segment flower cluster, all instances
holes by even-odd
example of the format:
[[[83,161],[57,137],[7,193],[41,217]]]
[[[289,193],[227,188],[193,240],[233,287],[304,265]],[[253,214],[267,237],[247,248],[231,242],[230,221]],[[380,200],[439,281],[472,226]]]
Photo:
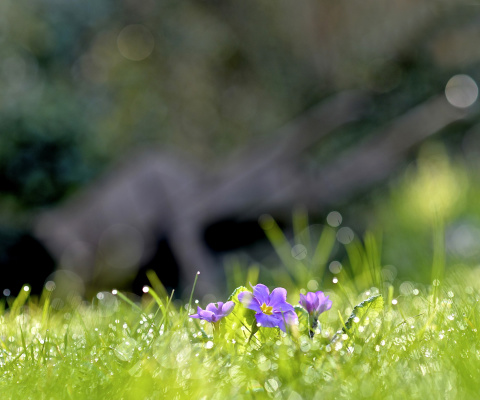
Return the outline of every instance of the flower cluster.
[[[332,302],[329,298],[329,296],[325,296],[324,292],[318,291],[316,293],[310,292],[305,295],[300,294],[300,299],[299,304],[306,309],[306,310],[312,318],[317,319],[320,314],[328,310],[332,307]]]
[[[300,294],[300,299],[299,304],[308,312],[309,316],[309,334],[312,339],[316,329],[318,325],[318,318],[320,314],[328,310],[332,307],[332,302],[321,290],[316,292],[308,292],[306,295]]]
[[[190,315],[191,318],[196,318],[208,321],[208,322],[215,323],[219,322],[221,319],[228,315],[232,312],[235,305],[233,301],[227,301],[226,303],[218,302],[216,307],[213,303],[208,304],[205,310],[203,310],[199,307],[197,307],[197,314]]]
[[[276,288],[270,293],[269,288],[262,284],[252,286],[253,292],[246,291],[239,293],[238,298],[239,302],[249,309],[255,311],[255,316],[258,326],[267,327],[277,327],[286,333],[286,326],[294,324],[298,322],[298,318],[293,306],[286,301],[287,293],[286,289],[282,288]],[[300,294],[300,305],[308,312],[311,319],[310,328],[311,336],[313,336],[313,328],[317,327],[318,316],[331,308],[332,302],[323,292],[317,291],[316,293],[310,292],[305,295]],[[209,303],[204,311],[198,306],[196,314],[190,315],[191,318],[196,318],[216,324],[223,318],[230,314],[235,306],[234,301],[229,301],[225,303],[219,302],[215,305],[214,303]]]

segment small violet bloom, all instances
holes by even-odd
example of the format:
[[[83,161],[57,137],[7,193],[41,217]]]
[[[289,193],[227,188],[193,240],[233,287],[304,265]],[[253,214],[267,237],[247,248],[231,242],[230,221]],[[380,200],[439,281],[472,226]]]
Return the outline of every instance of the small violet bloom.
[[[253,294],[247,291],[241,292],[238,296],[239,301],[248,308],[256,312],[255,316],[258,323],[264,327],[279,327],[282,331],[286,332],[285,323],[291,324],[299,320],[292,305],[286,302],[287,291],[283,288],[277,288],[273,290],[271,294],[266,286],[262,284],[253,285]]]
[[[190,315],[191,318],[196,318],[207,321],[213,323],[217,323],[221,319],[225,317],[231,313],[235,305],[233,301],[227,301],[226,303],[220,302],[217,303],[217,306],[213,303],[208,304],[205,310],[203,310],[199,307],[197,307],[197,314]]]
[[[317,319],[320,314],[332,308],[332,301],[321,291],[316,292],[308,292],[306,295],[300,294],[300,300],[299,302],[315,320]]]

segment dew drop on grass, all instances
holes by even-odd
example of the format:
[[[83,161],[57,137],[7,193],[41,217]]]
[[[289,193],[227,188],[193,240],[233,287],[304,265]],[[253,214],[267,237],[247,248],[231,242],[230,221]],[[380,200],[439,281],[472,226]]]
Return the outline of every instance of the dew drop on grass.
[[[274,392],[277,390],[278,390],[279,385],[277,380],[272,378],[272,379],[267,380],[267,381],[265,384],[265,390],[270,393]]]
[[[126,340],[115,347],[115,353],[116,357],[122,361],[128,361],[132,358],[137,344],[135,340],[131,338],[127,339],[129,340]]]
[[[264,356],[263,356],[261,360],[258,364],[258,368],[262,371],[265,371],[263,372],[270,370],[272,362]]]
[[[204,347],[207,349],[209,349],[213,348],[214,344],[212,341],[208,341],[205,345]]]

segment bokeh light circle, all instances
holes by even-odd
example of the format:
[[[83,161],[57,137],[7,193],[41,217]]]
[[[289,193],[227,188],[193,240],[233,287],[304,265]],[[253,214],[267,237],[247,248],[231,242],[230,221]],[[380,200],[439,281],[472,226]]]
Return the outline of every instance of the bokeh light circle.
[[[148,57],[153,51],[155,44],[154,38],[151,32],[144,25],[138,24],[135,24],[124,27],[118,36],[117,41],[118,51],[126,58],[133,61],[141,61]]]
[[[466,108],[474,104],[478,97],[478,87],[476,83],[470,76],[461,74],[452,77],[447,83],[445,90],[445,94],[447,99],[450,104],[456,107],[461,108]]]

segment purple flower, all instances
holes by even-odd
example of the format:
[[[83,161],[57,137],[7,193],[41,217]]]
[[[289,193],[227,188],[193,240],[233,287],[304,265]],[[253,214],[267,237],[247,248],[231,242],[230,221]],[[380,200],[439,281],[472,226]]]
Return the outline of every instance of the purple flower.
[[[307,311],[314,319],[317,319],[320,314],[328,310],[332,307],[332,302],[333,301],[329,300],[329,296],[325,296],[325,295],[321,290],[316,292],[308,292],[306,295],[300,294],[300,300],[299,302]]]
[[[197,314],[190,315],[191,318],[197,318],[203,320],[205,320],[209,322],[214,323],[218,322],[218,321],[231,313],[235,305],[233,301],[227,301],[226,303],[220,302],[217,303],[217,306],[213,303],[208,304],[205,310],[203,310],[199,307],[197,307]]]
[[[246,307],[255,311],[256,312],[255,316],[258,323],[264,327],[279,327],[282,331],[286,332],[285,321],[289,324],[293,323],[297,321],[297,316],[292,305],[286,302],[287,291],[283,288],[277,288],[273,290],[271,294],[266,286],[262,284],[258,284],[253,287],[253,294],[247,291],[241,292],[238,296],[239,301],[243,303]]]

